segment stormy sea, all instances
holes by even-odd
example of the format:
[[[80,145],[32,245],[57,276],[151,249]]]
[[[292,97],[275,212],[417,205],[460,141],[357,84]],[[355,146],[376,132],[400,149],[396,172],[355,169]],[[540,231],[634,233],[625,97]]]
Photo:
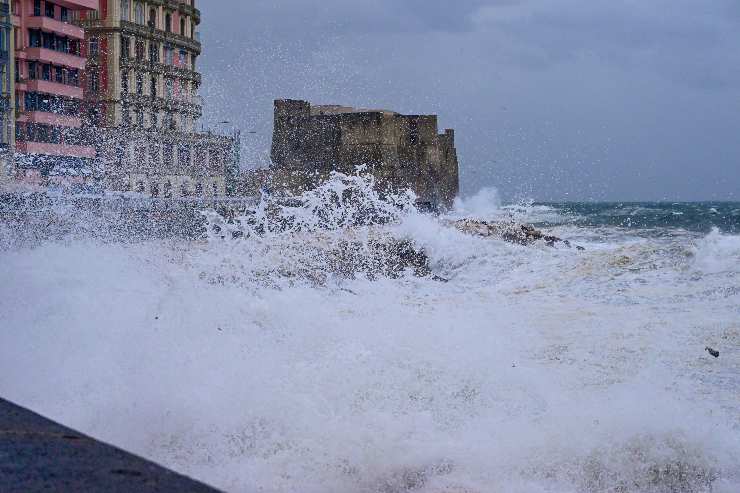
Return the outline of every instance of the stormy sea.
[[[60,201],[49,201],[43,214],[19,214],[8,205],[0,223],[0,395],[77,429],[227,491],[373,493],[740,492],[740,203],[500,203],[494,189],[457,201],[454,210],[437,217],[416,211],[410,194],[379,196],[366,178],[337,176],[320,189],[289,200],[263,197],[235,218],[205,211],[203,233],[191,239],[131,232],[98,208],[86,215]],[[476,232],[472,224],[528,224],[565,242],[538,239],[526,244]],[[398,256],[398,244],[413,253]]]

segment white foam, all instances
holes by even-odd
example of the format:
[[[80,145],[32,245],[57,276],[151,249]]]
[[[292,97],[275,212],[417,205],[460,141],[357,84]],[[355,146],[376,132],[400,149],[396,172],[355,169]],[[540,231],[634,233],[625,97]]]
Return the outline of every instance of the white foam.
[[[79,429],[230,491],[303,492],[492,492],[710,491],[731,492],[740,489],[740,440],[737,403],[740,336],[736,313],[740,292],[718,291],[729,286],[727,277],[705,274],[730,271],[707,259],[737,259],[737,238],[713,233],[693,247],[690,237],[616,243],[581,252],[537,246],[528,248],[467,236],[430,217],[379,205],[376,209],[394,215],[391,224],[362,227],[357,235],[382,233],[412,239],[428,250],[434,270],[450,279],[448,283],[409,277],[369,281],[361,277],[322,284],[283,275],[288,271],[320,268],[316,255],[350,235],[347,225],[365,214],[348,213],[328,219],[334,231],[316,230],[307,209],[284,211],[290,217],[300,216],[302,228],[239,239],[212,235],[209,241],[187,244],[153,241],[127,246],[89,241],[46,243],[34,249],[0,251],[0,394]],[[707,344],[722,352],[717,360],[703,352]]]

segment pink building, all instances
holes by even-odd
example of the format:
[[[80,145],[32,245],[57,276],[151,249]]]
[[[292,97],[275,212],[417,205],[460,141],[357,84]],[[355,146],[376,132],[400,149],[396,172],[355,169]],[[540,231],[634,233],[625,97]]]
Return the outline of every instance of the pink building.
[[[86,61],[85,36],[84,29],[71,23],[81,12],[98,10],[100,0],[14,0],[16,76],[16,108],[18,116],[16,122],[16,163],[20,178],[30,182],[45,182],[53,184],[84,183],[91,174],[95,148],[85,143],[81,130],[82,125],[81,112],[84,93],[82,81]]]

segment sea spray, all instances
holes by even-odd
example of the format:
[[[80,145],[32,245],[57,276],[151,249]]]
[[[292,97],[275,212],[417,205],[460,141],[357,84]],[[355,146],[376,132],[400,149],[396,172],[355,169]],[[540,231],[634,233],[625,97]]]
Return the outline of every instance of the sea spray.
[[[666,215],[668,224],[647,222],[661,207],[649,207],[632,218],[649,226],[631,229],[601,211],[617,207],[525,206],[524,219],[559,216],[547,225],[565,238],[579,237],[587,250],[514,245],[494,238],[473,237],[447,225],[446,219],[420,214],[377,195],[367,204],[342,204],[336,183],[304,202],[266,195],[254,214],[210,215],[202,236],[191,240],[162,236],[125,242],[78,233],[7,246],[0,254],[0,394],[70,425],[229,491],[308,492],[735,492],[740,486],[740,440],[737,395],[740,388],[739,284],[733,231],[671,226],[705,214],[689,205],[683,215]],[[445,283],[407,273],[401,276],[338,275],[327,265],[327,254],[346,241],[358,242],[360,254],[376,238],[406,239],[425,252],[434,273],[449,280]],[[299,270],[328,273],[325,280],[289,275]],[[333,203],[337,213],[305,207]],[[720,205],[708,221],[724,221]],[[705,353],[706,345],[720,350],[719,359]],[[364,187],[350,177],[353,189]]]

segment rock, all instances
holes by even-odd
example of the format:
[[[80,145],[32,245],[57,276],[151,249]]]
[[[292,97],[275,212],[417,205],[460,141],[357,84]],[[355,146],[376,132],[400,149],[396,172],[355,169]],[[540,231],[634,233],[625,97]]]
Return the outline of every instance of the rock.
[[[707,346],[705,349],[710,355],[716,358],[718,358],[720,353],[718,352],[720,351],[715,350],[712,348]]]
[[[452,226],[464,233],[485,237],[495,237],[511,243],[527,246],[541,240],[552,247],[559,243],[571,248],[570,242],[555,236],[547,235],[530,225],[520,224],[513,222],[493,222],[465,219],[451,222]],[[576,247],[579,251],[584,250],[584,247]]]
[[[425,277],[431,275],[431,270],[427,254],[421,249],[417,248],[413,242],[409,240],[388,239],[387,241],[378,241],[370,243],[376,258],[385,274],[391,277],[398,277],[401,273],[407,269],[413,269],[415,275],[419,277]]]

